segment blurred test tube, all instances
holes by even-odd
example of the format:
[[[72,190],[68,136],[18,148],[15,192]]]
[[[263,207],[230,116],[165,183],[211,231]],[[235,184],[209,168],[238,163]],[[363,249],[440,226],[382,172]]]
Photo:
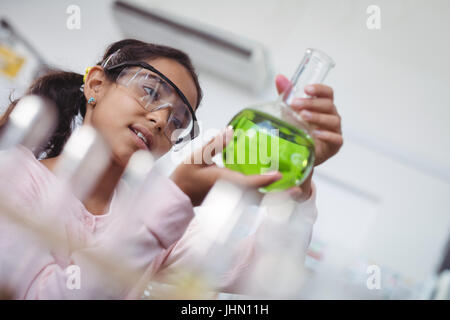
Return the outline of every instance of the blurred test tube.
[[[306,254],[310,233],[310,226],[307,219],[297,213],[295,216],[293,212],[297,203],[285,192],[279,192],[280,193],[267,194],[261,203],[260,209],[264,212],[264,217],[257,234],[256,245],[262,249],[256,259],[245,285],[245,291],[257,298],[282,299],[293,299],[298,298],[305,279],[304,259]]]
[[[243,239],[255,230],[258,224],[258,206],[263,196],[258,190],[247,188],[225,180],[218,180],[208,194],[198,211],[197,217],[201,233],[205,239],[201,254],[203,258],[203,264],[206,270],[212,271],[212,274],[219,275],[227,270],[230,262],[232,253],[238,241]]]
[[[74,131],[67,142],[54,169],[54,173],[63,183],[67,185],[78,199],[83,200],[91,192],[93,188],[107,168],[110,160],[110,149],[107,143],[97,131],[92,127],[88,125],[84,125]]]
[[[120,204],[121,210],[119,211],[125,214],[133,210],[133,206],[138,202],[143,186],[155,163],[154,158],[150,152],[143,150],[138,150],[131,156],[121,180],[122,180],[125,184],[121,190]]]
[[[147,291],[149,295],[161,299],[211,299],[219,288],[221,284],[221,279],[231,267],[232,261],[238,242],[250,234],[255,230],[258,224],[258,205],[263,195],[259,191],[247,188],[225,180],[218,180],[206,197],[201,206],[197,208],[196,216],[193,222],[196,226],[195,243],[191,241],[189,262],[183,262],[183,266],[170,273],[168,278],[161,280],[170,285],[163,285],[159,283],[152,283]]]
[[[37,155],[42,145],[54,130],[56,126],[57,118],[57,111],[54,103],[47,99],[34,95],[30,95],[21,98],[9,116],[8,120],[0,130],[0,150],[10,149],[20,144],[31,150]]]
[[[20,181],[21,174],[26,174],[21,168],[21,158],[23,154],[19,148],[26,148],[33,152],[37,157],[45,143],[56,127],[57,117],[57,111],[53,102],[40,96],[32,95],[28,95],[20,99],[15,106],[0,129],[0,169],[5,177]],[[19,206],[8,196],[8,179],[2,179],[2,184],[0,189],[7,192],[0,194],[0,223],[3,228],[7,228],[12,223],[21,224],[23,228],[18,229],[18,233],[23,232],[25,238],[32,223],[29,218],[31,215],[19,210]],[[17,265],[9,261],[1,261],[2,267],[0,270],[0,278],[1,286],[7,287],[9,294],[1,293],[4,297],[14,297],[14,282],[17,277],[20,277]]]
[[[2,214],[16,223],[21,224],[38,240],[43,242],[51,248],[52,252],[60,257],[66,257],[68,253],[76,248],[84,247],[82,243],[74,242],[68,238],[66,233],[59,230],[65,230],[63,216],[59,213],[67,208],[67,201],[74,196],[81,202],[88,196],[104,173],[110,161],[110,148],[100,134],[92,127],[84,125],[73,132],[65,146],[53,170],[54,175],[58,178],[58,182],[42,210],[52,211],[46,214],[45,220],[42,215],[36,215],[31,212],[20,212],[2,202],[1,210]],[[101,255],[93,255],[88,252],[83,253],[88,259],[108,276],[121,287],[128,286],[136,281],[139,275],[133,274],[128,266],[115,255],[106,252]],[[127,195],[132,196],[127,204],[132,205],[132,200],[138,196],[138,192],[147,174],[153,166],[153,157],[147,152],[138,152],[133,155],[124,174],[124,178],[131,187]],[[8,131],[3,131],[4,146],[12,147],[18,143],[26,141],[26,146],[33,146],[36,140],[30,139],[28,133],[24,134],[18,128],[28,132],[27,126],[35,124],[27,114],[22,113],[22,121],[17,121],[18,117],[13,117],[13,125],[8,126]],[[44,137],[43,131],[38,129],[38,136]],[[39,115],[40,111],[33,114],[34,119]],[[37,217],[37,220],[29,217]],[[31,131],[35,130],[33,126]],[[18,139],[17,135],[22,138]]]
[[[44,226],[54,226],[54,230],[67,230],[72,227],[66,225],[63,212],[69,210],[71,204],[78,202],[83,202],[92,191],[105,171],[110,161],[110,149],[106,142],[98,132],[92,127],[88,125],[83,125],[75,130],[71,135],[58,158],[52,171],[57,178],[51,186],[52,188],[44,202],[41,210],[45,210],[38,223]],[[68,232],[63,232],[54,235],[55,240],[49,239],[48,244],[56,254],[61,257],[68,257],[71,251],[84,247],[85,244],[73,237],[70,237]]]

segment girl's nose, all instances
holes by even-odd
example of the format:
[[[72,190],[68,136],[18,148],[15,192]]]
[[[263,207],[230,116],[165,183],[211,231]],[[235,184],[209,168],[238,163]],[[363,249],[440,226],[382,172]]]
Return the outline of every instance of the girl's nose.
[[[147,113],[146,117],[149,121],[153,123],[158,132],[162,132],[166,125],[170,114],[170,108],[163,108],[165,109],[161,109],[153,111]]]

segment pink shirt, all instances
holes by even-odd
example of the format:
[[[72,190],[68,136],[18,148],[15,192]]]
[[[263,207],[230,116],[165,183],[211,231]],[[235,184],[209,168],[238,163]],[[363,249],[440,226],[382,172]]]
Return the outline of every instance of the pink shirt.
[[[55,248],[41,240],[26,229],[0,214],[0,286],[12,289],[14,299],[107,299],[140,298],[132,286],[114,280],[131,278],[123,275],[115,276],[103,271],[87,257],[101,258],[105,254],[116,259],[117,265],[139,278],[170,272],[171,268],[186,264],[195,259],[195,250],[196,230],[193,208],[189,198],[170,179],[152,172],[146,181],[143,195],[133,211],[125,216],[120,209],[121,197],[127,187],[122,181],[116,190],[108,212],[102,215],[92,215],[74,195],[64,192],[60,181],[25,148],[19,147],[12,166],[0,165],[0,201],[6,202],[15,209],[26,213],[27,218],[50,229],[62,236]],[[235,262],[221,279],[218,290],[228,291],[236,289],[254,255],[254,237],[250,236],[239,245]],[[295,213],[308,217],[310,227],[303,237],[310,238],[317,211],[315,204],[315,187],[310,199],[298,205]],[[68,288],[72,273],[72,264],[80,268],[80,289]],[[107,270],[113,270],[115,266],[106,266]],[[0,160],[8,155],[0,153]]]

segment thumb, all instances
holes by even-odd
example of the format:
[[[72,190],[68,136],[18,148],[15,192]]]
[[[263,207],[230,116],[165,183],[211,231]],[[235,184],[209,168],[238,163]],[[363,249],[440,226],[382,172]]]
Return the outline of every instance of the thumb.
[[[221,172],[219,176],[223,179],[230,181],[249,188],[258,188],[263,187],[269,185],[282,178],[282,174],[278,171],[274,171],[263,174],[247,175],[225,168],[220,168]]]
[[[257,175],[250,175],[245,177],[245,184],[249,187],[254,188],[258,188],[263,187],[269,185],[278,180],[282,178],[282,174],[278,171],[274,171],[263,174]]]
[[[287,90],[291,85],[291,83],[289,79],[283,75],[277,75],[275,79],[275,82],[278,94],[280,94]]]
[[[232,137],[234,132],[232,127],[228,125],[228,127],[215,136],[207,143],[202,147],[198,149],[191,154],[190,159],[191,163],[203,166],[207,166],[213,164],[212,158],[218,153],[220,153],[223,149],[228,144]]]

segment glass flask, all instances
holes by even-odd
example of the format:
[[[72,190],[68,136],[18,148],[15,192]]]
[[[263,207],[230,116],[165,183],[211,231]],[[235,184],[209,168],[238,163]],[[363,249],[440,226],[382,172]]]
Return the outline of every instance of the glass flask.
[[[289,85],[276,101],[255,105],[244,109],[234,116],[229,123],[234,129],[233,137],[223,151],[223,163],[228,168],[247,175],[260,174],[276,170],[282,173],[281,179],[259,190],[263,192],[281,191],[297,185],[301,185],[308,176],[313,168],[315,157],[314,153],[315,145],[311,135],[312,128],[303,120],[299,114],[290,108],[290,104],[297,99],[309,97],[304,91],[306,85],[322,83],[330,70],[336,65],[329,56],[317,49],[307,49],[305,54]]]

